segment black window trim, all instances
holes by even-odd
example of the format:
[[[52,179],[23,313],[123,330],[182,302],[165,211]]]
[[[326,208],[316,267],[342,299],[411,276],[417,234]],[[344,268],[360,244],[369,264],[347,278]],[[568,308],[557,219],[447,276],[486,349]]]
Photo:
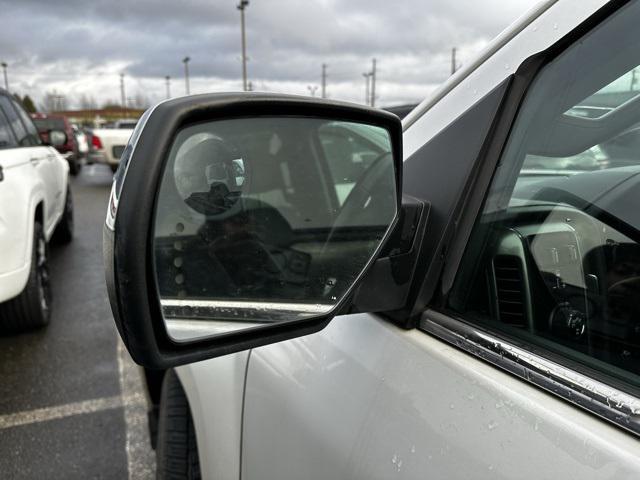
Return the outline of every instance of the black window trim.
[[[456,210],[457,215],[453,220],[456,230],[444,254],[444,264],[440,276],[440,288],[418,322],[418,328],[474,356],[514,375],[600,417],[640,437],[640,395],[631,388],[603,373],[584,366],[568,358],[536,345],[521,343],[514,338],[469,322],[444,307],[458,270],[475,222],[481,209],[522,104],[533,82],[544,67],[567,49],[629,2],[629,0],[611,0],[550,48],[532,56],[523,62],[514,74],[507,94],[493,128],[489,132],[480,156],[469,177],[465,194]]]

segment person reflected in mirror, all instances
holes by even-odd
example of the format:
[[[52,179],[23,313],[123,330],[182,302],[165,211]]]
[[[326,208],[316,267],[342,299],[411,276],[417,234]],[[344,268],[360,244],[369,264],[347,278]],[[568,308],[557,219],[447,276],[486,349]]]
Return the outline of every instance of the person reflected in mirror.
[[[239,199],[244,181],[244,168],[242,168],[242,159],[221,139],[213,137],[201,142],[190,151],[189,155],[193,170],[201,172],[201,178],[207,182],[202,186],[209,189],[205,191],[194,191],[185,199],[185,203],[194,210],[207,216],[222,214],[230,209]]]
[[[223,269],[228,282],[226,286],[221,286],[211,278],[197,289],[200,293],[211,292],[209,285],[219,285],[214,289],[219,293],[225,292],[226,296],[269,296],[272,289],[282,285],[288,257],[285,252],[292,241],[291,227],[275,207],[252,197],[247,190],[250,186],[247,177],[245,160],[232,143],[219,137],[209,137],[190,149],[181,168],[181,173],[189,192],[184,201],[191,209],[205,216],[204,221],[198,230],[198,238],[202,240],[209,257],[216,264],[215,273]],[[211,277],[208,272],[203,278]]]

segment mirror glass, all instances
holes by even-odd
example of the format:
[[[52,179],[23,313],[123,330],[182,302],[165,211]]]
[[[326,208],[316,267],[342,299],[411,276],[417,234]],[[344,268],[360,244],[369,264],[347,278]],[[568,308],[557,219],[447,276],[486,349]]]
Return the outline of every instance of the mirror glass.
[[[67,142],[67,138],[66,134],[62,131],[58,130],[51,130],[49,133],[49,140],[51,145],[54,146],[59,146],[63,145]]]
[[[277,322],[298,320],[331,312],[359,277],[378,249],[396,214],[397,202],[393,155],[389,133],[383,128],[359,123],[295,117],[261,117],[214,121],[186,127],[177,133],[167,159],[157,199],[154,229],[154,256],[158,290],[167,330],[174,340],[181,341]]]

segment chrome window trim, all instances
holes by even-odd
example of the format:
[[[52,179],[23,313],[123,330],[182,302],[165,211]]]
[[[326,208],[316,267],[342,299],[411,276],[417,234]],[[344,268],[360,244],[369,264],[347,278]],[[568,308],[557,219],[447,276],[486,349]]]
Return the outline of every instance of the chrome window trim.
[[[260,311],[274,311],[288,313],[305,313],[317,315],[326,313],[335,307],[332,304],[284,302],[241,300],[212,300],[180,299],[166,298],[160,300],[161,306],[168,308],[198,308],[207,309],[214,311],[217,309],[234,309],[241,308]]]
[[[465,322],[454,319],[437,311],[427,310],[419,320],[419,328],[436,337],[515,375],[520,378],[568,401],[640,437],[640,399],[562,365],[510,343],[489,333],[480,330]]]

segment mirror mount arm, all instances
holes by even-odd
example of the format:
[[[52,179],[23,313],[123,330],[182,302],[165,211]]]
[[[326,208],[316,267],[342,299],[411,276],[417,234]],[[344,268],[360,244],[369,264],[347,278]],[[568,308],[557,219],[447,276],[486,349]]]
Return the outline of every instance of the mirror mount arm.
[[[412,319],[394,316],[391,312],[403,310],[408,300],[416,271],[417,261],[423,244],[431,206],[430,203],[422,201],[408,195],[403,195],[400,218],[396,227],[382,253],[371,268],[354,294],[348,313],[378,312],[403,328],[413,328]],[[389,311],[389,315],[384,314]]]

